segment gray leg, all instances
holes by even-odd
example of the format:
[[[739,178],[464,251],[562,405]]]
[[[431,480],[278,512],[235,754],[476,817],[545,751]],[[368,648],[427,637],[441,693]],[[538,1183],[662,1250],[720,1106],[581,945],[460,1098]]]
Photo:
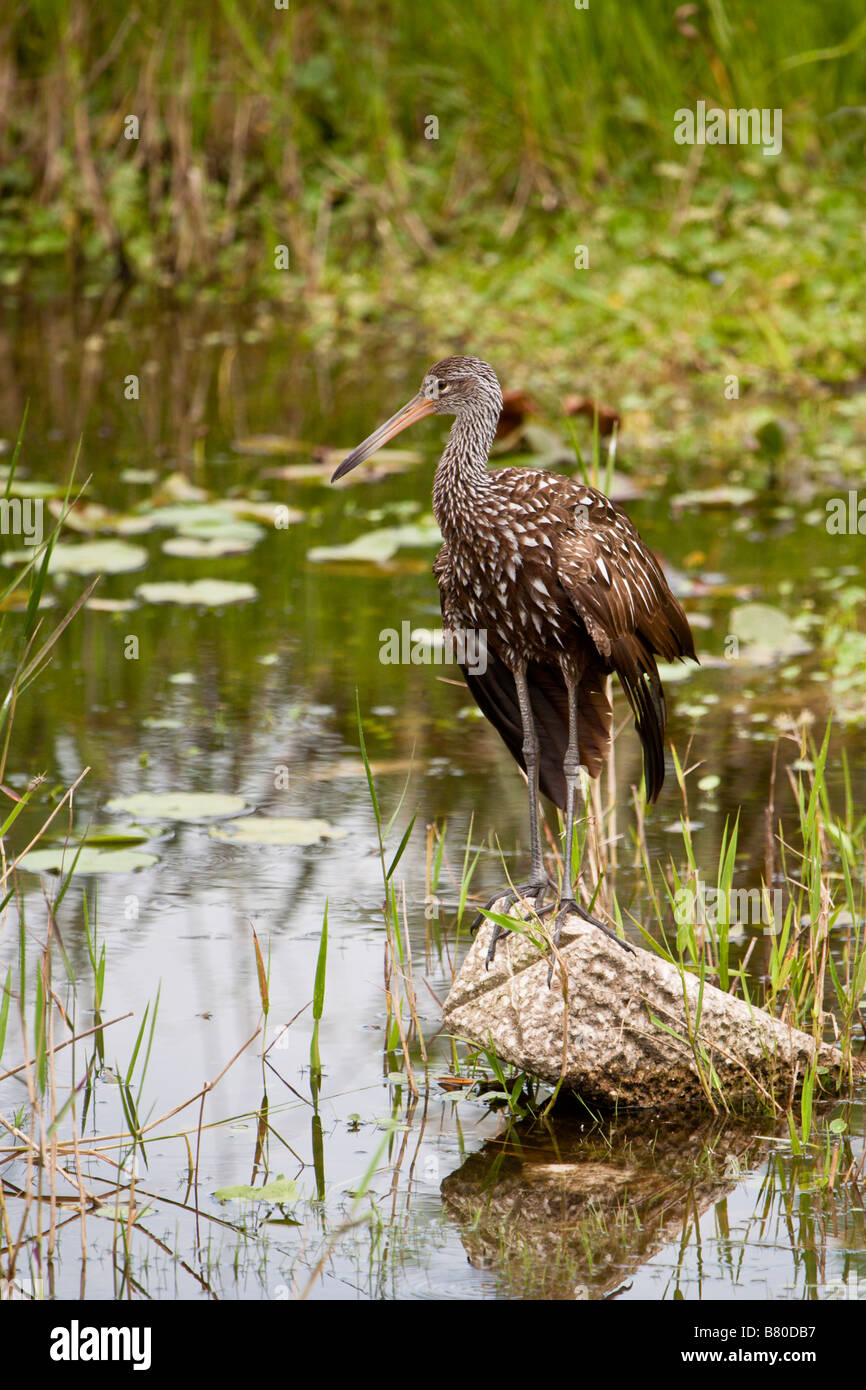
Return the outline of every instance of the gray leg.
[[[527,773],[530,822],[531,848],[530,882],[534,885],[541,885],[546,879],[543,863],[539,818],[539,745],[525,670],[521,669],[514,673],[524,735],[522,750]]]
[[[559,945],[562,927],[568,914],[575,914],[598,928],[631,954],[631,947],[608,928],[585,910],[576,899],[573,886],[574,872],[572,862],[576,791],[580,768],[579,749],[578,687],[566,675],[565,680],[568,695],[569,729],[568,743],[563,765],[566,784],[566,801],[564,863],[561,902],[554,925],[553,939],[555,946]],[[553,965],[552,960],[547,980],[550,985]]]
[[[497,901],[507,908],[522,898],[533,901],[537,911],[547,889],[553,886],[544,868],[539,818],[539,742],[532,710],[530,693],[524,669],[520,668],[514,674],[524,736],[522,750],[527,774],[530,823],[531,860],[529,883],[496,895],[487,904],[488,912]],[[495,922],[486,958],[487,967],[494,958],[497,943],[507,929]],[[481,912],[473,924],[473,932],[485,918]]]
[[[578,698],[577,686],[566,678],[568,702],[569,736],[563,767],[566,783],[566,805],[563,883],[563,898],[570,898],[572,893],[573,875],[572,859],[573,851],[573,836],[576,792],[579,775]]]

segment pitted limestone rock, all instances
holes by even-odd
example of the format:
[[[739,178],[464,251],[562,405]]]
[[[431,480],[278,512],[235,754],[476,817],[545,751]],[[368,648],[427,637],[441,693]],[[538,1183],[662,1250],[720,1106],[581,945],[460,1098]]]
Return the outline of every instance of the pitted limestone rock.
[[[676,967],[638,946],[631,956],[593,927],[572,915],[563,932],[560,954],[566,973],[565,990],[558,966],[548,989],[548,961],[528,939],[513,933],[501,939],[489,969],[484,966],[492,926],[481,927],[446,1000],[443,1020],[448,1031],[478,1046],[492,1046],[499,1058],[553,1085],[560,1079],[588,1102],[599,1106],[683,1105],[712,1100],[719,1105],[767,1104],[772,1097],[785,1102],[800,1083],[814,1056],[814,1040],[740,999],[686,973],[685,982]],[[840,1076],[844,1058],[837,1049],[822,1044],[818,1060]]]

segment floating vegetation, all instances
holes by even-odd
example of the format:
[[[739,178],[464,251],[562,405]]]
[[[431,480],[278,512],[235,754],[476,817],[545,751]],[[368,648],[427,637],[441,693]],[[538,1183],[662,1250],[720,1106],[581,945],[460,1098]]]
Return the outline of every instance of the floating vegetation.
[[[432,521],[419,521],[398,526],[386,527],[364,533],[344,545],[315,547],[308,552],[307,559],[315,563],[338,561],[360,561],[384,563],[392,559],[403,548],[426,548],[440,545],[442,538],[438,526]]]
[[[769,665],[783,658],[811,651],[811,645],[803,636],[800,627],[782,610],[768,604],[750,603],[732,609],[729,615],[730,630],[739,642],[737,658],[751,665]]]
[[[756,497],[755,490],[749,487],[726,484],[721,484],[716,486],[686,491],[675,495],[670,499],[672,508],[676,511],[699,508],[740,508],[754,501]]]
[[[137,844],[153,840],[161,834],[160,826],[119,823],[84,827],[69,836],[69,842],[73,845],[83,844],[89,846],[116,846]]]
[[[253,585],[243,582],[234,582],[215,579],[200,579],[192,582],[174,581],[163,581],[141,584],[135,591],[138,597],[145,602],[157,604],[175,604],[186,606],[217,608],[231,604],[248,602],[257,598],[257,590]]]
[[[82,575],[127,573],[143,568],[148,561],[148,552],[142,548],[116,539],[105,539],[73,544],[58,542],[53,546],[49,562],[49,574],[75,574]],[[33,557],[25,551],[14,551],[3,555],[3,564],[11,565]]]
[[[85,844],[81,848],[72,845],[34,850],[24,855],[18,864],[21,869],[35,873],[47,872],[80,875],[109,874],[121,874],[152,867],[158,863],[158,855],[137,850],[105,848],[95,845]]]
[[[232,794],[183,792],[157,793],[142,792],[124,796],[116,797],[107,803],[106,809],[113,812],[125,812],[135,817],[147,820],[162,820],[194,822],[236,816],[248,806],[243,797]]]
[[[327,820],[312,818],[273,817],[253,815],[237,820],[211,827],[210,835],[216,839],[245,844],[272,845],[312,845],[324,839],[338,839],[346,836],[347,830],[332,826]]]
[[[161,548],[164,554],[174,557],[196,559],[211,559],[250,552],[256,542],[256,538],[251,539],[247,536],[227,535],[205,539],[199,539],[192,536],[180,535],[164,541]]]
[[[287,1204],[296,1200],[299,1195],[298,1184],[293,1180],[281,1176],[258,1187],[248,1184],[240,1184],[226,1187],[216,1190],[213,1195],[219,1202],[243,1201],[278,1204]]]

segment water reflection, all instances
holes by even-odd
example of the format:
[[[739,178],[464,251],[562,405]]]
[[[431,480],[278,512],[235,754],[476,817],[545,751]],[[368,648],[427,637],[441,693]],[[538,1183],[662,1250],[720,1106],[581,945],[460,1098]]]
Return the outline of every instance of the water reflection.
[[[856,1190],[834,1193],[821,1184],[813,1167],[788,1161],[780,1150],[783,1130],[768,1124],[757,1135],[752,1125],[704,1120],[686,1122],[672,1115],[648,1113],[595,1121],[558,1118],[550,1130],[516,1123],[472,1153],[442,1184],[443,1203],[474,1268],[494,1275],[497,1293],[508,1297],[556,1299],[643,1298],[858,1298],[865,1293],[864,1211]]]
[[[442,1195],[449,1217],[459,1226],[469,1259],[478,1268],[495,1269],[503,1291],[513,1296],[566,1299],[607,1297],[632,1287],[635,1272],[735,1188],[743,1172],[758,1163],[766,1141],[756,1138],[751,1127],[651,1114],[600,1121],[559,1119],[548,1133],[515,1124],[502,1140],[489,1141],[443,1182]]]

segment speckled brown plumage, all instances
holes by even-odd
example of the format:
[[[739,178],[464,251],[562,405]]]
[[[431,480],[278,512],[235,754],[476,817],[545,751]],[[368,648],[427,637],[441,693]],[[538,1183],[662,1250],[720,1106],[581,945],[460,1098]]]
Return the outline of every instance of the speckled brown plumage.
[[[578,759],[596,777],[610,749],[611,711],[605,689],[605,676],[616,672],[631,706],[643,751],[647,798],[654,802],[664,783],[665,700],[655,658],[671,661],[696,655],[688,623],[657,562],[626,515],[599,491],[563,476],[536,469],[488,468],[488,457],[503,401],[494,369],[477,357],[455,356],[438,361],[425,376],[419,394],[348,457],[333,476],[340,477],[411,422],[431,413],[456,416],[435,475],[432,504],[444,541],[433,568],[439,587],[445,629],[485,635],[486,670],[462,668],[470,693],[528,776],[532,817],[532,867],[528,895],[540,900],[546,887],[537,822],[537,792],[539,788],[568,816],[562,908],[575,902],[571,897],[571,841]]]
[[[598,490],[542,469],[486,468],[495,397],[489,413],[458,416],[435,476],[433,508],[445,540],[434,565],[446,629],[486,631],[488,669],[483,676],[463,671],[471,694],[522,767],[522,729],[513,672],[524,662],[541,740],[540,787],[560,809],[565,809],[564,756],[568,732],[565,673],[579,686],[580,755],[591,776],[597,776],[610,748],[611,717],[603,678],[612,671],[618,674],[632,709],[643,749],[648,800],[655,801],[664,781],[665,699],[654,656],[669,660],[696,656],[688,623],[659,566],[627,516]],[[435,365],[427,376],[443,380],[479,361],[471,358],[448,358]]]

